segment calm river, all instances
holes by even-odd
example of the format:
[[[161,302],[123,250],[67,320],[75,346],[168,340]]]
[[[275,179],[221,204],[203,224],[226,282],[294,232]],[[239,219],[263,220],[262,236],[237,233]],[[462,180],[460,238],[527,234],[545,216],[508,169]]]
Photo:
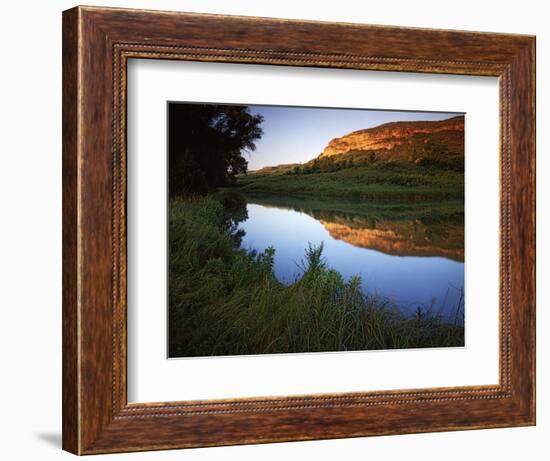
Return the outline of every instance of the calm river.
[[[245,231],[241,244],[243,248],[262,251],[271,246],[275,248],[275,274],[282,283],[291,284],[302,275],[299,266],[309,242],[316,245],[324,243],[324,257],[328,265],[338,271],[347,279],[354,275],[360,275],[364,292],[382,297],[397,305],[404,313],[414,314],[419,308],[441,314],[447,322],[464,324],[464,282],[463,217],[450,223],[443,219],[435,219],[432,215],[424,213],[423,218],[399,217],[399,219],[372,217],[366,212],[359,214],[335,211],[318,206],[310,208],[293,205],[262,203],[248,197],[247,210],[248,218],[240,223],[239,228]]]

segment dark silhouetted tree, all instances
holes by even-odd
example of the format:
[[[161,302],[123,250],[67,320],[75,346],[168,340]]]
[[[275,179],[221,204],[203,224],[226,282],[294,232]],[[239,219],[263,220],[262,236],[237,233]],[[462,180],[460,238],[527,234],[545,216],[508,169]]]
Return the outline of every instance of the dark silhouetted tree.
[[[248,164],[242,154],[255,150],[255,143],[263,134],[261,126],[263,118],[260,114],[253,115],[247,106],[171,103],[168,108],[169,117],[169,193],[171,197],[192,193],[204,193],[214,188],[233,183],[237,174],[246,173]]]

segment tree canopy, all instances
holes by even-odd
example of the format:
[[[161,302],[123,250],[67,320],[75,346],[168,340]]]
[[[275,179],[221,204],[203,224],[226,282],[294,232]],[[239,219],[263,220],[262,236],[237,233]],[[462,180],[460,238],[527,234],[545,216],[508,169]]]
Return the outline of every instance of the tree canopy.
[[[169,193],[171,197],[193,193],[204,193],[216,187],[226,185],[234,181],[237,174],[246,173],[248,163],[242,154],[256,150],[255,141],[261,138],[263,131],[261,127],[263,117],[258,114],[252,114],[248,106],[201,104],[170,103],[168,107],[169,131]]]

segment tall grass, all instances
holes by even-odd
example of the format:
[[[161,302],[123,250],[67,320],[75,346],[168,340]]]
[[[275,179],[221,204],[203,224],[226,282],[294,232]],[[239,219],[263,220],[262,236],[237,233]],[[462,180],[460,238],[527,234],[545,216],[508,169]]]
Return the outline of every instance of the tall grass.
[[[413,318],[405,317],[388,303],[363,293],[359,276],[345,280],[340,273],[330,268],[323,257],[323,246],[305,248],[301,266],[303,273],[299,280],[288,286],[279,282],[273,274],[274,248],[269,248],[262,253],[249,252],[238,248],[234,225],[218,199],[209,196],[173,200],[170,204],[169,243],[169,352],[171,357],[331,351],[456,346],[464,345],[464,331],[462,327],[446,324],[439,317],[420,313]]]

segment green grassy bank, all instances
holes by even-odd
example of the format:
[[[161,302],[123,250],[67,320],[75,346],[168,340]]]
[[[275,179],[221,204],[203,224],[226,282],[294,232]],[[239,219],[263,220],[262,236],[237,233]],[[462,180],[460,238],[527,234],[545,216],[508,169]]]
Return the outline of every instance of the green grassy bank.
[[[170,205],[169,244],[169,351],[171,357],[358,350],[455,346],[464,346],[464,327],[446,324],[437,316],[421,313],[412,318],[405,317],[387,302],[367,295],[361,291],[360,279],[356,277],[346,280],[336,271],[327,266],[322,257],[322,248],[305,248],[302,264],[303,275],[296,283],[287,286],[278,282],[273,273],[274,249],[269,249],[262,253],[251,253],[239,248],[239,235],[236,231],[236,220],[245,218],[246,210],[234,194],[171,200]]]
[[[417,201],[415,200],[446,199],[464,199],[464,173],[431,165],[419,165],[400,163],[372,163],[353,167],[339,169],[335,171],[301,173],[290,171],[279,173],[268,173],[264,174],[254,173],[238,177],[237,184],[244,193],[282,194],[296,196],[313,196],[342,197],[356,199]]]

